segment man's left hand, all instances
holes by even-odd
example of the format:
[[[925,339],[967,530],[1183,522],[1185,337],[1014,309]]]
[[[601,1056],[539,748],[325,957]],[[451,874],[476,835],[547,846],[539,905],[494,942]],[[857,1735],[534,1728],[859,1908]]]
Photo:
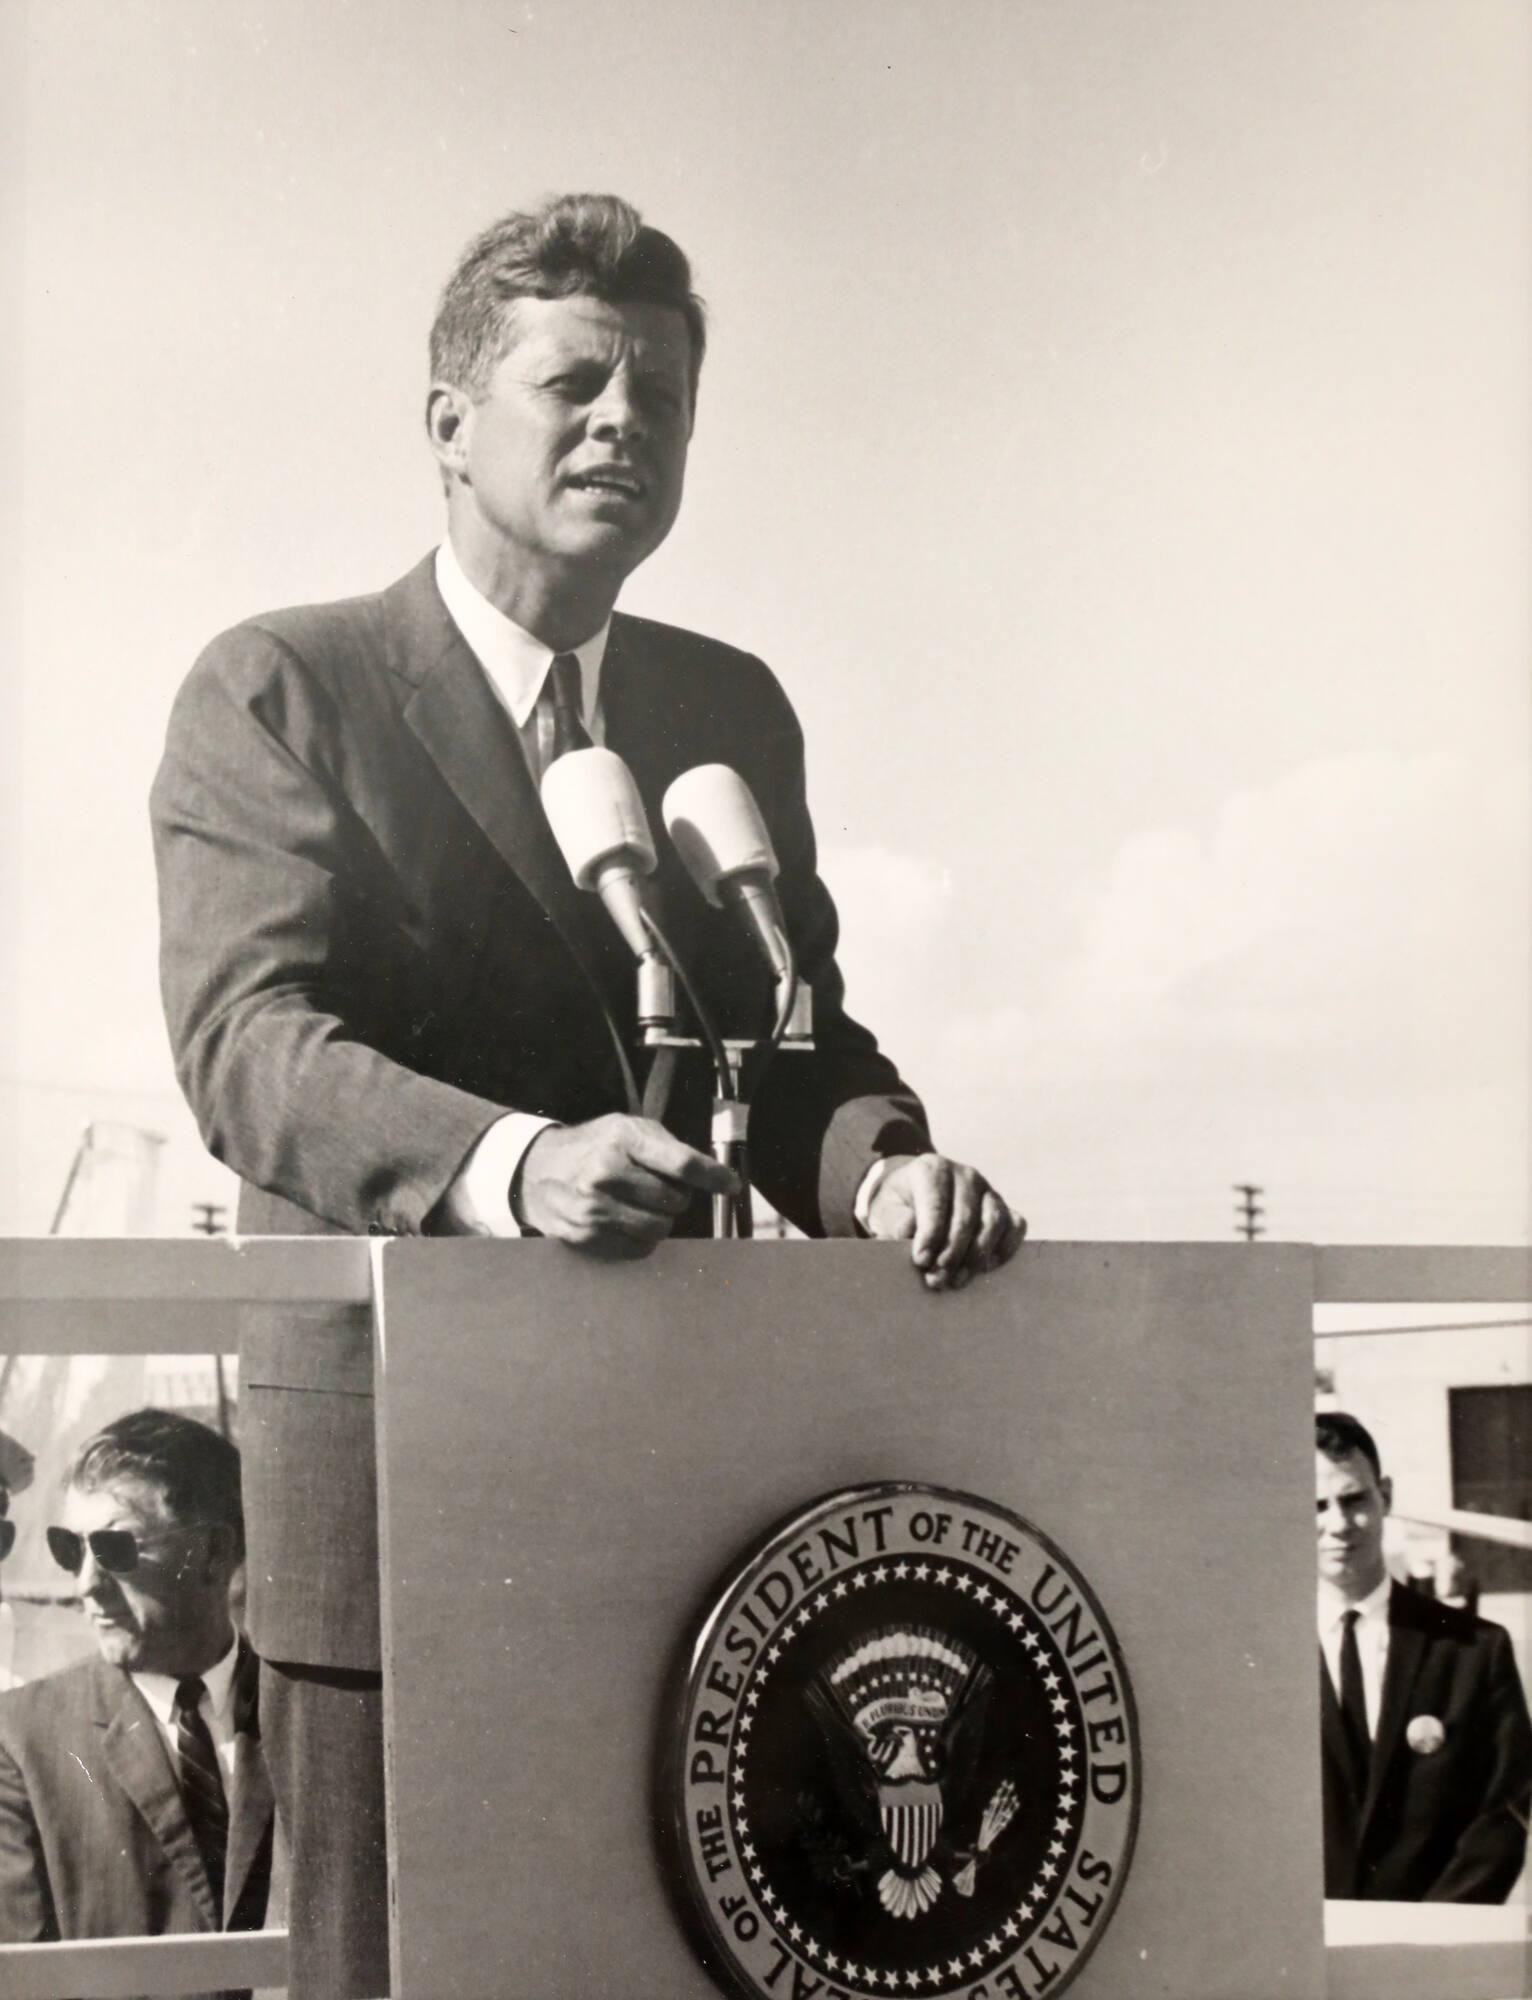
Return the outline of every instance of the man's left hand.
[[[974,1277],[997,1268],[1011,1259],[1026,1233],[1026,1224],[977,1170],[933,1153],[893,1158],[879,1182],[867,1215],[868,1232],[877,1239],[912,1240],[912,1261],[930,1290],[960,1289]]]

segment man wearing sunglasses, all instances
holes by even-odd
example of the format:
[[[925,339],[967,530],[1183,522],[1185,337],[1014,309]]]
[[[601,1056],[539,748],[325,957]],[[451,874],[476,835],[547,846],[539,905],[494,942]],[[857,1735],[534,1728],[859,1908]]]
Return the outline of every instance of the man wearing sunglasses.
[[[230,1588],[244,1552],[238,1451],[209,1427],[176,1413],[144,1408],[117,1420],[85,1442],[70,1468],[60,1506],[46,1533],[49,1550],[74,1590],[97,1656],[0,1697],[0,1940],[10,1942],[258,1928],[265,1917],[273,1841],[272,1793],[260,1751],[255,1705],[256,1662],[231,1621]]]

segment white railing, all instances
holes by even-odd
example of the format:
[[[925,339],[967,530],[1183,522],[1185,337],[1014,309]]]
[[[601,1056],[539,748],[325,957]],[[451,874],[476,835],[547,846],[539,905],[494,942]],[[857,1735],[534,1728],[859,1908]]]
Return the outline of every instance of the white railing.
[[[0,1992],[9,2000],[130,2000],[132,1996],[194,1994],[237,1989],[285,1990],[287,1979],[287,1932],[272,1930],[0,1946]]]
[[[372,1294],[367,1240],[307,1237],[209,1242],[56,1239],[0,1242],[0,1354],[233,1353],[241,1308],[250,1303],[367,1302]],[[1334,1904],[1327,1906],[1327,2000],[1515,2000],[1532,1990],[1527,1908]],[[133,1994],[169,1995],[233,1987],[281,1988],[286,1981],[286,1932],[274,1931],[0,1947],[0,1993],[10,2000],[115,2000]],[[1324,1246],[1314,1249],[1314,1304],[1522,1303],[1532,1296],[1532,1251],[1515,1248]],[[1455,1513],[1440,1525],[1527,1545],[1527,1524]]]
[[[1526,1906],[1428,1905],[1341,1902],[1326,1904],[1326,2000],[1518,2000],[1532,1991],[1532,1953]]]

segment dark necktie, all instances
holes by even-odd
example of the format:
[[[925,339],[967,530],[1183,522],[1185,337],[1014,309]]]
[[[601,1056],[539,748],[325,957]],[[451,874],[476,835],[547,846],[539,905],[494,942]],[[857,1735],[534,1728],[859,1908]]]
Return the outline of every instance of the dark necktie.
[[[1340,1650],[1340,1705],[1343,1725],[1357,1778],[1359,1793],[1365,1791],[1369,1774],[1371,1748],[1367,1722],[1363,1679],[1356,1629],[1360,1613],[1349,1609],[1342,1617],[1342,1638]]]
[[[228,1837],[228,1808],[219,1764],[210,1731],[199,1706],[206,1689],[201,1677],[189,1676],[179,1681],[175,1698],[176,1747],[180,1788],[188,1820],[212,1884],[215,1900],[221,1911]]]
[[[592,739],[583,721],[581,672],[578,657],[572,653],[560,653],[553,658],[548,671],[547,686],[551,691],[553,715],[553,736],[550,763],[571,751],[592,747]]]

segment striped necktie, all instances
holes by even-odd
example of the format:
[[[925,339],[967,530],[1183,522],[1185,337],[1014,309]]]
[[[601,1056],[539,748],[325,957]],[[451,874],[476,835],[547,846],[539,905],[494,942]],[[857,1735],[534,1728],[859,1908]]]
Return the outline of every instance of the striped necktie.
[[[178,1681],[174,1713],[179,1783],[187,1818],[206,1866],[217,1904],[221,1911],[228,1839],[228,1808],[218,1757],[200,1704],[206,1691],[202,1678],[191,1675]]]
[[[551,693],[553,716],[553,733],[550,763],[571,751],[592,747],[592,739],[584,723],[580,663],[576,654],[567,652],[558,654],[551,661],[545,686]]]

